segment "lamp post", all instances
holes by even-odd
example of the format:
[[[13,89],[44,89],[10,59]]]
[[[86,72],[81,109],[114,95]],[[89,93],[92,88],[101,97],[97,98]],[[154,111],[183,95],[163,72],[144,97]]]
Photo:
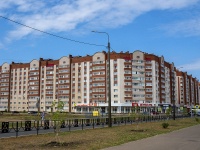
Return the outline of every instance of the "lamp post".
[[[28,113],[29,111],[29,97],[28,99],[27,105],[28,107]]]
[[[39,117],[40,107],[40,96],[39,98],[38,96],[36,105],[38,109],[38,115]]]
[[[175,77],[173,81],[173,120],[175,120],[176,116],[175,117],[176,105],[175,105]],[[174,77],[174,76],[173,76]]]
[[[1,102],[1,97],[0,99],[0,112],[2,107]],[[3,109],[2,108],[2,110],[3,110]]]
[[[193,115],[192,108],[192,103],[190,101],[190,107],[191,117],[191,119]]]
[[[98,112],[98,116],[101,116],[99,115],[100,113],[99,100],[99,85],[98,87],[98,99],[97,104],[98,108],[97,106]]]
[[[174,98],[173,110],[173,119],[174,121],[176,117],[175,116],[175,109],[176,111],[175,107],[176,108],[175,104],[175,100]]]
[[[108,38],[107,49],[108,47],[108,56],[107,54],[108,58],[108,72],[107,70],[108,76],[108,86],[109,84],[108,93],[108,126],[111,127],[112,127],[112,122],[111,118],[112,120],[111,115],[111,82],[110,67],[110,47],[109,34],[106,32],[93,31],[91,32],[97,33],[106,34]]]

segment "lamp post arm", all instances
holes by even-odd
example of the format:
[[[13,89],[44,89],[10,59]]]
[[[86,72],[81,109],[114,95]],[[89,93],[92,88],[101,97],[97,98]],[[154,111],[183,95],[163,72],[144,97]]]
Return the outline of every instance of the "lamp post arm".
[[[108,39],[108,45],[110,48],[110,38],[108,33],[106,32],[94,31],[91,32],[99,33],[106,34]]]

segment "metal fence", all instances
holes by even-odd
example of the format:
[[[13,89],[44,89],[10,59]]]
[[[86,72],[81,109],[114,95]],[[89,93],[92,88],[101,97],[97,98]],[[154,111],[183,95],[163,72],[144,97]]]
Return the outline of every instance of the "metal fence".
[[[108,127],[108,118],[106,117],[100,117],[102,118],[95,117],[97,118],[72,119],[68,119],[60,121],[54,120],[36,120],[18,121],[12,122],[14,121],[4,122],[0,122],[0,138],[5,137],[13,137],[13,136],[17,137],[21,135],[26,135],[44,133],[55,132],[57,125],[59,125],[61,132],[64,131],[81,130],[88,129],[101,128]],[[160,115],[155,115],[153,116],[139,116],[119,117],[112,117],[112,126],[116,126],[129,124],[140,123],[156,121],[162,121],[174,118],[172,116]],[[188,116],[179,115],[175,117],[177,118],[190,117]]]

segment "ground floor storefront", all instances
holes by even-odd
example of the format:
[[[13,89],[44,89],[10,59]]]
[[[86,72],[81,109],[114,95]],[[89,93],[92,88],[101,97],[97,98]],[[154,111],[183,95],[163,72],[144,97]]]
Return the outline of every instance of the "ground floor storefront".
[[[138,113],[149,114],[155,113],[158,114],[162,113],[166,113],[169,111],[170,111],[169,114],[170,113],[175,110],[176,111],[176,113],[178,113],[182,110],[178,107],[180,106],[175,106],[175,108],[174,110],[174,106],[170,104],[159,104],[155,105],[151,104],[147,104],[127,103],[123,103],[121,104],[111,104],[111,113],[118,114]],[[75,111],[75,113],[91,113],[94,111],[98,111],[100,115],[101,114],[107,114],[109,109],[108,104],[98,104],[100,105],[91,106],[93,105],[86,106],[88,105],[77,105]]]

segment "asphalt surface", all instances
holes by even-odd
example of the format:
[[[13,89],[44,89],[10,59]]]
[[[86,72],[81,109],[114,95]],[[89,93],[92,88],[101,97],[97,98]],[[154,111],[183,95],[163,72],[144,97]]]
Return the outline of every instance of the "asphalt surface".
[[[188,128],[186,128],[166,134],[159,135],[152,137],[136,141],[131,142],[117,146],[104,149],[105,150],[200,150],[200,125],[196,125]]]

